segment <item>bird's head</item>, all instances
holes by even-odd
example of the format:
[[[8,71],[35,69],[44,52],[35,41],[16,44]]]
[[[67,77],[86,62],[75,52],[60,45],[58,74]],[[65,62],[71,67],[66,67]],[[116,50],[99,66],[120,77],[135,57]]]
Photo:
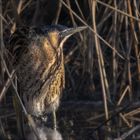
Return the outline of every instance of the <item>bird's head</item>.
[[[58,25],[54,25],[56,26],[52,26],[41,28],[43,33],[44,34],[42,38],[43,40],[44,41],[40,41],[44,43],[42,44],[44,52],[46,52],[48,58],[54,58],[55,55],[59,55],[58,56],[62,54],[63,47],[65,42],[68,38],[74,34],[83,30],[87,28],[86,26],[76,27],[72,28],[68,28],[64,26]]]
[[[34,54],[35,58],[37,59],[41,58],[45,59],[45,56],[49,62],[51,61],[55,61],[56,56],[57,56],[61,55],[63,51],[62,50],[64,44],[67,39],[74,34],[83,30],[87,28],[86,26],[72,28],[68,28],[64,26],[60,25],[52,25],[50,26],[32,27],[25,27],[19,28],[14,32],[16,33],[12,34],[10,41],[10,48],[12,53],[15,58],[16,61],[20,61],[22,54],[24,54],[24,51]]]
[[[42,29],[46,36],[46,42],[43,42],[47,44],[46,48],[47,47],[49,47],[50,46],[57,50],[58,49],[62,49],[65,42],[68,38],[74,34],[83,30],[87,28],[86,26],[76,27],[72,28],[68,28],[64,26],[58,25],[54,26],[51,26],[43,29],[42,27]],[[49,44],[51,45],[48,45]]]
[[[59,26],[61,25],[58,26],[50,27],[48,31],[47,32],[48,38],[49,36],[49,40],[51,44],[51,45],[57,48],[62,48],[65,42],[68,38],[74,34],[83,30],[87,28],[86,26],[77,27],[73,28],[67,28],[63,26]]]

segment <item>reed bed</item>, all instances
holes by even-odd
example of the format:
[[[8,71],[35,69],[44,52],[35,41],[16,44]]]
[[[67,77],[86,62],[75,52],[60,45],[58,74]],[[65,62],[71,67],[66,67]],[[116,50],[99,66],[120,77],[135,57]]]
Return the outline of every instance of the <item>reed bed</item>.
[[[133,140],[140,139],[140,90],[140,9],[140,1],[134,0],[102,0],[53,0],[49,1],[41,0],[0,0],[0,139],[5,139],[12,140],[18,139],[17,132],[18,128],[15,110],[20,109],[14,105],[15,100],[12,96],[17,95],[17,87],[14,81],[15,79],[15,73],[12,68],[10,59],[7,52],[8,40],[11,34],[20,26],[37,26],[55,24],[61,24],[69,27],[82,26],[88,26],[88,29],[72,37],[65,45],[64,51],[65,57],[66,81],[66,87],[61,101],[61,105],[57,113],[59,130],[62,134],[64,140]]]

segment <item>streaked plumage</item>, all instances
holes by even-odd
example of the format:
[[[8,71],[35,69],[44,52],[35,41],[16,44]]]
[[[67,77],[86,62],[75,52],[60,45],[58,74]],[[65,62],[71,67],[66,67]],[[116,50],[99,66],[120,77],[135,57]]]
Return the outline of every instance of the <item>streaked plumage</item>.
[[[26,108],[29,113],[34,116],[38,117],[44,115],[44,114],[53,110],[56,110],[59,104],[60,92],[61,94],[63,87],[64,89],[64,73],[63,52],[62,47],[58,47],[59,41],[58,37],[59,31],[57,28],[53,27],[54,28],[43,28],[22,28],[16,31],[13,35],[10,42],[11,51],[14,57],[14,65],[16,69],[18,80],[18,81],[20,88],[20,92],[23,97],[23,100]]]
[[[59,104],[59,100],[63,89],[65,84],[65,75],[64,68],[63,51],[63,47],[64,43],[68,37],[77,32],[85,29],[85,27],[73,28],[67,28],[63,26],[58,25],[56,26],[40,27],[28,28],[30,27],[25,27],[17,29],[13,35],[11,36],[9,49],[13,57],[13,64],[16,71],[21,96],[23,100],[28,113],[36,117],[43,118],[48,112],[54,112],[58,108]]]

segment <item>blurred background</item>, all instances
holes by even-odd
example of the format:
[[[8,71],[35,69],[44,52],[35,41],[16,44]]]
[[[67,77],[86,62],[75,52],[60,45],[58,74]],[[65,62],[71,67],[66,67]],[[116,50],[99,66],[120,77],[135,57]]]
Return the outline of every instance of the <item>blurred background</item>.
[[[18,140],[17,128],[17,117],[15,111],[19,109],[13,105],[15,101],[13,98],[14,90],[10,80],[15,78],[12,72],[10,59],[8,56],[6,48],[10,35],[20,26],[38,26],[56,24],[60,24],[69,27],[88,26],[88,29],[71,37],[65,44],[64,51],[66,82],[66,86],[61,99],[61,104],[57,113],[58,129],[64,140],[136,140],[140,139],[140,58],[140,1],[136,0],[72,0],[0,0],[0,140],[6,139],[11,140]]]

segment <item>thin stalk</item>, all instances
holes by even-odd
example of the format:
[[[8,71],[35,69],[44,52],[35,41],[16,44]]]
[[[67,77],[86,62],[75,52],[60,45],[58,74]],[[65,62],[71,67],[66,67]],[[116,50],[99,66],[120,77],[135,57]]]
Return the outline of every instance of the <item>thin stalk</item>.
[[[99,70],[101,78],[102,89],[104,102],[105,116],[106,120],[110,119],[109,118],[108,108],[107,103],[107,98],[106,93],[104,80],[103,73],[102,69],[103,69],[101,62],[100,53],[99,47],[100,49],[99,41],[96,34],[94,34],[94,36],[96,51],[98,60]],[[96,16],[96,3],[94,0],[92,4],[92,9],[93,23],[93,27],[95,32],[97,33],[96,24],[95,18]]]

